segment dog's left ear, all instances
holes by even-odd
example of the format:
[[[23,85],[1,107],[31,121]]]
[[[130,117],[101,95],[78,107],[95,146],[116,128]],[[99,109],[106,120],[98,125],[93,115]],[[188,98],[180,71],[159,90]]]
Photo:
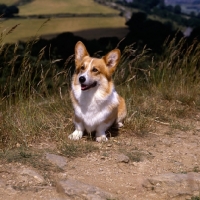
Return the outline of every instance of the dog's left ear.
[[[117,66],[117,65],[119,62],[121,55],[121,53],[119,49],[115,49],[113,50],[104,56],[103,58],[105,62],[107,67],[108,67],[110,73],[112,74],[115,70]]]

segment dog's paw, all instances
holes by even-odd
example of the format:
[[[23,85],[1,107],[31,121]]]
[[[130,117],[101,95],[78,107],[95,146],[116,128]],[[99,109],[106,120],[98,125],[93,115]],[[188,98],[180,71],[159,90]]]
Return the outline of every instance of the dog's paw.
[[[117,122],[119,123],[115,123],[112,127],[112,128],[117,129],[121,128],[122,126],[123,128],[123,123],[121,122]]]
[[[68,136],[69,139],[74,140],[78,140],[82,138],[83,132],[81,131],[75,130],[73,133]]]
[[[103,136],[96,137],[96,141],[99,142],[105,142],[109,140],[107,138],[106,135],[101,135]]]
[[[118,122],[117,124],[118,128],[119,128],[123,127],[123,123],[122,122]]]

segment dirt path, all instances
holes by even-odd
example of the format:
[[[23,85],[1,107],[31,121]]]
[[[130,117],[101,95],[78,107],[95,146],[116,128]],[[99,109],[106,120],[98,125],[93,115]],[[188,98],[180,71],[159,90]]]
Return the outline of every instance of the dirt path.
[[[189,199],[193,196],[198,196],[200,192],[200,122],[198,118],[186,122],[191,127],[187,130],[173,129],[166,125],[158,125],[155,131],[150,133],[144,137],[139,137],[126,133],[122,130],[123,133],[116,137],[110,138],[109,142],[101,144],[94,142],[91,143],[99,149],[73,159],[65,156],[56,157],[60,152],[54,150],[53,157],[47,157],[47,153],[51,152],[54,147],[49,143],[44,143],[32,148],[44,150],[42,156],[33,158],[28,157],[29,154],[23,155],[27,159],[33,159],[32,162],[8,162],[3,159],[0,166],[0,199],[4,199],[8,200],[15,199],[23,200],[28,199],[46,199],[50,200],[73,199],[122,199],[131,200],[135,199],[139,200],[174,199],[182,200]],[[83,138],[82,143],[88,143]],[[107,193],[112,197],[106,197]],[[67,182],[69,180],[73,182]]]

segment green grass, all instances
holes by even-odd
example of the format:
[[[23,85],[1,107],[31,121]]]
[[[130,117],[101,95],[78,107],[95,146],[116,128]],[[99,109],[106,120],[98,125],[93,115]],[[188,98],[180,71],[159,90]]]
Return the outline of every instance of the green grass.
[[[108,33],[104,30],[103,29],[102,34],[105,36],[111,36],[113,32],[114,33],[121,38],[124,37],[127,31],[127,30],[124,29],[126,28],[124,24],[125,22],[124,18],[120,17],[102,18],[97,17],[93,18],[86,17],[84,18],[53,18],[41,28],[38,34],[41,36],[44,35],[49,35],[54,36],[60,33],[65,32],[80,32],[79,34],[77,33],[79,36],[83,37],[82,30],[96,29],[103,28],[122,28],[122,30],[117,32],[114,30]],[[41,25],[45,20],[43,19],[9,19],[11,20],[7,20],[0,24],[0,28],[1,32],[10,30],[15,25],[19,24],[19,25],[16,29],[14,34],[10,34],[5,38],[4,42],[16,42],[19,40],[23,40],[27,41],[29,38],[34,36]],[[102,36],[98,34],[98,31],[96,35],[94,32],[93,32],[88,31],[85,35],[87,39],[93,39]]]

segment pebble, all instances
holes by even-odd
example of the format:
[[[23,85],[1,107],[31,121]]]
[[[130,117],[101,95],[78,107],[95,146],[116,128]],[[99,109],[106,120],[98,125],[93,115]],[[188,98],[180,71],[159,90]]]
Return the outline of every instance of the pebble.
[[[46,159],[53,164],[56,165],[61,168],[65,167],[67,163],[66,160],[66,158],[65,157],[53,154],[47,153],[46,155]]]

